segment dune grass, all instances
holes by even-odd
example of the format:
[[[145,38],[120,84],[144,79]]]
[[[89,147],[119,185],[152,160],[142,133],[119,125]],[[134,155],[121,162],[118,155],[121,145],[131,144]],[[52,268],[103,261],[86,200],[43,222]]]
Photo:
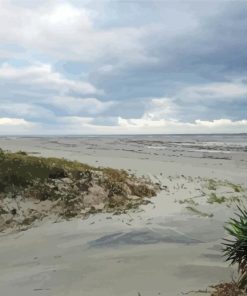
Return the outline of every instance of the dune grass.
[[[148,202],[145,199],[156,195],[158,188],[150,181],[144,178],[139,178],[123,170],[108,168],[95,167],[75,161],[70,161],[65,159],[31,156],[22,151],[14,153],[0,150],[0,211],[1,215],[0,228],[4,229],[8,223],[11,224],[25,223],[22,221],[32,221],[51,214],[60,216],[67,219],[73,217],[82,215],[87,216],[92,213],[103,212],[123,213],[128,210],[135,209],[140,205]],[[39,208],[39,203],[44,203],[48,210],[44,210],[42,205]],[[28,203],[28,208],[24,205]]]
[[[201,211],[197,209],[193,206],[187,206],[186,209],[192,213],[197,215],[201,217],[210,218],[214,217],[213,216],[213,214],[211,213],[209,214]]]
[[[244,192],[245,190],[242,185],[238,184],[235,184],[226,180],[219,180],[211,179],[207,179],[206,186],[207,189],[211,191],[215,191],[220,187],[226,187],[231,188],[234,192],[239,193]]]
[[[109,187],[135,178],[133,175],[129,175],[127,171],[108,168],[98,168],[75,161],[71,161],[61,158],[61,159],[52,157],[49,158],[33,156],[29,156],[26,152],[21,151],[16,153],[6,152],[0,149],[0,191],[5,191],[15,187],[26,187],[36,181],[43,181],[51,179],[59,179],[69,177],[76,180],[87,177],[89,178],[90,174],[94,172],[102,174],[106,177]],[[143,185],[132,189],[136,191],[136,195],[141,196],[149,193],[146,187]]]

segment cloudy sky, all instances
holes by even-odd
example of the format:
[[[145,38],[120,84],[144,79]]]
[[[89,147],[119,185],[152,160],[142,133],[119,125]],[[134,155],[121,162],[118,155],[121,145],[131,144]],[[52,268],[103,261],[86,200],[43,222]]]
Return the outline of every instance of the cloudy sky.
[[[156,133],[188,133],[247,132],[247,1],[229,1],[217,0],[211,1],[117,0],[0,0],[0,134],[81,134]]]

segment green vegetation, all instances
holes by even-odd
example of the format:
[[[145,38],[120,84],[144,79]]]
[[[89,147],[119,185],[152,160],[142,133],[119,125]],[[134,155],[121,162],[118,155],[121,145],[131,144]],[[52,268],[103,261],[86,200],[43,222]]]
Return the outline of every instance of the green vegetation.
[[[221,283],[213,286],[209,286],[214,290],[209,294],[212,296],[247,296],[247,208],[242,209],[238,206],[238,211],[236,214],[237,218],[233,218],[226,224],[225,228],[230,238],[224,240],[223,245],[223,253],[226,259],[231,265],[236,264],[238,265],[238,271],[239,275],[237,280],[233,280],[233,278],[231,282]],[[208,289],[204,292],[207,293]]]
[[[218,196],[214,193],[210,193],[210,194],[207,199],[207,203],[212,204],[218,203],[219,204],[223,204],[223,203],[227,204],[228,208],[231,204],[235,203],[239,203],[241,202],[241,198],[238,196],[227,196],[229,197],[222,196]]]
[[[226,259],[231,264],[237,264],[238,266],[239,277],[237,281],[233,281],[228,283],[221,283],[215,286],[213,286],[214,290],[211,296],[247,296],[247,209],[240,209],[238,206],[238,213],[236,213],[237,218],[233,218],[229,221],[225,227],[227,232],[231,238],[229,239],[225,239],[225,242],[223,244],[223,252]]]
[[[224,196],[218,196],[214,193],[210,193],[209,198],[208,196],[207,202],[211,204],[216,203],[221,204],[227,201],[227,198]]]
[[[25,217],[21,220],[31,221],[45,216],[50,212],[55,213],[65,218],[105,211],[121,213],[128,209],[135,209],[141,204],[146,203],[145,197],[149,198],[157,193],[157,187],[149,181],[143,178],[141,179],[129,174],[125,171],[108,168],[97,168],[75,161],[69,161],[64,159],[29,156],[28,154],[22,151],[15,153],[5,152],[0,149],[0,212],[4,213],[0,218],[0,230],[1,228],[1,222],[11,224],[14,220],[18,225],[17,217],[21,218],[21,213],[25,212]],[[42,210],[37,205],[38,202],[50,201],[48,211]],[[27,200],[32,203],[32,209],[28,210],[18,209]],[[5,202],[6,199],[18,200],[18,205],[16,204],[11,210],[11,201]]]
[[[240,192],[244,192],[245,191],[243,187],[241,185],[237,184],[235,184],[228,182],[228,184],[235,192],[239,193]]]
[[[212,204],[225,204],[229,207],[233,203],[240,203],[246,196],[241,193],[245,193],[245,188],[244,188],[239,184],[235,184],[225,180],[226,181],[210,179],[206,179],[206,182],[205,187],[212,192],[204,193],[206,197],[207,195],[207,203]],[[218,190],[219,188],[221,193],[217,194],[217,188]],[[222,192],[224,192],[224,195],[222,195]],[[214,192],[211,191],[216,191]]]
[[[18,153],[12,153],[0,151],[0,192],[8,191],[14,187],[18,188],[22,187],[23,189],[29,185],[33,184],[34,181],[38,180],[42,181],[50,179],[63,178],[68,177],[68,175],[79,176],[79,174],[84,172],[91,168],[87,165],[81,164],[77,162],[73,162],[62,159],[52,158],[46,158],[30,156],[24,153],[16,152]]]
[[[187,206],[186,209],[195,214],[201,217],[205,217],[212,218],[213,216],[212,212],[211,214],[210,214],[199,211],[199,210],[192,206]]]
[[[27,153],[21,151],[14,153],[4,152],[0,149],[0,192],[8,191],[14,187],[19,188],[24,188],[35,183],[37,181],[42,181],[65,178],[69,177],[75,180],[79,180],[85,177],[89,182],[94,172],[103,174],[105,178],[102,184],[113,191],[113,193],[120,194],[124,189],[120,187],[125,182],[137,180],[134,176],[129,175],[127,171],[108,168],[97,168],[75,161],[69,161],[64,159],[39,157],[33,156],[28,156]],[[129,186],[132,190],[133,195],[136,195],[140,197],[153,195],[155,193],[149,187],[144,184],[133,184],[130,182]]]
[[[209,179],[208,182],[207,188],[210,190],[216,190],[218,185],[216,181],[213,179]]]
[[[231,239],[225,239],[223,251],[227,261],[228,261],[232,264],[238,264],[239,278],[237,284],[238,288],[241,289],[247,290],[247,209],[241,209],[238,207],[239,212],[236,213],[237,219],[232,218],[227,224],[225,228],[227,232],[231,237]]]
[[[227,187],[233,189],[233,191],[237,193],[243,192],[246,190],[239,184],[235,184],[228,181],[217,180],[213,179],[206,179],[206,189],[214,191],[218,189],[216,188],[223,187]]]
[[[186,198],[188,199],[180,200],[177,202],[180,204],[186,204],[194,206],[200,205],[191,198]]]

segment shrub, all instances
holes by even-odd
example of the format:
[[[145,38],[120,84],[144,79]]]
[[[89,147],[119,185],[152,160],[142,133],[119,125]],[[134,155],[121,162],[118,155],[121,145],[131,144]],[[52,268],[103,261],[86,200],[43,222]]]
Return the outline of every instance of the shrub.
[[[238,264],[239,278],[237,284],[240,289],[247,289],[247,209],[241,209],[238,207],[239,212],[236,214],[237,218],[233,218],[229,221],[225,227],[226,230],[231,237],[231,239],[225,239],[225,242],[223,243],[224,247],[223,251],[227,261],[228,261],[232,264]]]

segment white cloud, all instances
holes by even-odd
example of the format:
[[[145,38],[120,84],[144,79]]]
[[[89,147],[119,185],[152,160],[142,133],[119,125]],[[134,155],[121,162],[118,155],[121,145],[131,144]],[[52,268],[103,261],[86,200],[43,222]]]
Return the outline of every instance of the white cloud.
[[[87,28],[91,28],[92,24],[90,13],[88,10],[81,8],[79,9],[75,7],[68,3],[65,3],[65,2],[53,7],[51,10],[46,13],[40,15],[40,23],[43,23],[43,25],[48,27],[53,26],[57,26],[61,28],[65,29],[71,26],[74,27]]]
[[[52,123],[41,122],[35,126],[35,134],[52,134],[52,135],[56,134],[60,134],[64,135],[69,134],[86,134],[90,133],[92,127],[94,130],[94,126],[93,124],[94,118],[90,117],[70,116],[62,116],[58,117],[55,117]]]
[[[142,37],[147,35],[145,29],[139,28],[121,27],[102,29],[97,28],[95,24],[96,12],[83,7],[79,7],[72,4],[67,1],[44,1],[44,5],[38,5],[34,8],[14,5],[9,1],[2,1],[0,3],[0,36],[1,42],[15,43],[22,47],[38,51],[44,53],[49,53],[58,58],[64,58],[72,60],[89,61],[94,61],[99,58],[112,57],[135,58],[145,55],[141,43]]]
[[[25,126],[29,126],[32,124],[23,119],[15,118],[0,118],[0,125],[3,126],[18,126],[20,125]]]
[[[215,82],[200,84],[194,83],[193,78],[198,73],[197,81],[204,79],[211,69],[230,68],[232,62],[225,68],[227,62],[225,56],[222,64],[211,67],[212,60],[221,59],[212,52],[212,59],[209,64],[207,51],[220,45],[203,41],[203,49],[199,36],[193,33],[211,33],[206,30],[200,31],[200,23],[202,19],[192,12],[191,8],[176,8],[171,4],[156,4],[158,9],[149,13],[147,5],[137,13],[128,6],[99,3],[92,5],[92,1],[48,0],[0,0],[0,58],[9,62],[0,65],[0,133],[14,132],[61,133],[156,133],[247,132],[246,120],[233,121],[225,118],[246,118],[244,111],[247,93],[247,78],[229,76],[238,71],[222,71],[224,82]],[[90,77],[92,84],[83,79],[67,77],[51,66],[57,64],[61,66],[65,60],[64,70],[75,74],[83,71],[85,77]],[[172,97],[144,98],[136,108],[138,98],[149,96],[170,95],[176,83],[177,87]],[[95,85],[100,85],[108,91],[102,101],[103,91],[97,89]],[[223,118],[215,120],[201,120],[196,118]],[[190,45],[190,40],[198,40],[199,44]],[[193,58],[193,74],[191,66],[189,55]],[[197,63],[198,51],[203,60]],[[215,106],[219,106],[220,101],[223,109],[216,110]],[[229,109],[236,102],[232,113]],[[109,118],[104,118],[102,114],[109,114]],[[24,63],[29,63],[29,66],[19,66]],[[141,18],[132,20],[133,15]],[[205,25],[210,25],[210,21],[206,20]],[[136,110],[130,110],[131,106],[135,106]],[[211,39],[206,36],[205,41]],[[122,12],[121,8],[128,9]],[[37,63],[38,59],[44,62]]]
[[[0,117],[0,133],[1,135],[20,134],[28,134],[32,133],[33,129],[34,127],[35,129],[35,124],[29,122],[22,118],[16,118]]]
[[[29,86],[37,86],[44,89],[55,90],[61,93],[65,93],[69,91],[73,91],[81,93],[85,93],[90,94],[97,93],[96,89],[93,85],[89,83],[76,80],[71,80],[64,77],[58,72],[54,71],[50,64],[43,64],[33,65],[25,67],[20,68],[14,67],[4,62],[0,68],[0,79],[2,84],[9,82],[13,82],[18,85],[19,84]]]
[[[40,64],[23,67],[15,67],[5,63],[0,68],[0,85],[3,91],[0,100],[0,116],[11,116],[36,119],[49,119],[54,120],[56,111],[62,111],[63,114],[74,115],[83,114],[96,115],[105,111],[116,103],[112,101],[102,101],[94,97],[83,97],[89,95],[101,94],[104,92],[95,88],[92,84],[78,80],[72,80],[66,78],[58,72],[54,71],[50,65],[46,64]],[[81,96],[80,97],[69,95],[74,93]]]
[[[62,116],[64,117],[57,118],[57,122],[60,123],[65,124],[69,126],[74,125],[72,126],[77,126],[77,128],[83,126],[87,126],[89,124],[93,123],[94,119],[95,118],[90,117],[86,117],[72,116]]]
[[[171,98],[154,98],[150,100],[146,107],[147,110],[146,111],[142,117],[144,119],[151,120],[164,119],[162,118],[169,119],[174,116],[177,112],[178,106],[173,103]]]
[[[55,106],[59,109],[66,110],[67,112],[68,113],[73,114],[77,114],[82,113],[94,115],[99,114],[105,111],[115,104],[115,102],[111,101],[102,102],[96,98],[79,98],[68,96],[58,96],[52,98],[49,103],[54,106]]]
[[[124,119],[120,117],[118,122],[120,129],[127,131],[131,133],[189,133],[247,133],[247,120],[234,121],[227,119],[220,119],[211,121],[207,121],[197,120],[193,122],[185,122],[170,120],[166,120],[162,119],[158,120],[153,120],[141,118],[142,119]]]
[[[27,118],[43,119],[43,120],[54,116],[54,114],[52,111],[40,106],[35,104],[23,103],[17,103],[13,102],[11,103],[4,101],[2,101],[0,107],[0,114],[3,114],[9,116],[16,116],[24,118],[29,117]]]
[[[95,119],[91,117],[68,116],[64,117],[58,117],[55,123],[49,124],[41,123],[35,127],[35,134],[73,134],[77,135],[90,134],[160,134],[201,133],[247,133],[247,120],[233,121],[226,119],[222,119],[210,121],[205,121],[197,120],[193,122],[184,122],[169,120],[133,119],[126,119],[119,117],[116,125],[108,126],[110,125],[101,125],[95,124]]]
[[[241,99],[246,96],[247,96],[247,84],[245,83],[244,82],[245,78],[236,78],[234,79],[233,79],[228,82],[223,82],[211,83],[203,85],[192,86],[188,87],[181,91],[182,92],[178,95],[182,98],[180,99],[192,100],[196,99],[198,100],[203,99],[201,100],[207,99],[230,100]]]
[[[225,128],[229,127],[230,128],[234,127],[239,128],[243,127],[246,128],[247,126],[247,120],[231,121],[233,120],[227,119],[217,119],[219,120],[208,121],[196,120],[195,123],[196,125],[208,128],[213,128],[211,129],[217,128],[221,128],[221,127]]]
[[[0,134],[73,134],[77,135],[90,134],[155,134],[198,133],[247,133],[247,120],[233,121],[229,119],[221,119],[210,121],[197,120],[193,122],[184,122],[172,120],[163,120],[165,119],[155,120],[142,118],[136,119],[127,119],[119,117],[116,124],[111,126],[107,125],[99,125],[95,123],[95,118],[91,117],[69,116],[62,116],[54,118],[53,122],[45,122],[33,123],[21,118],[0,118]]]

